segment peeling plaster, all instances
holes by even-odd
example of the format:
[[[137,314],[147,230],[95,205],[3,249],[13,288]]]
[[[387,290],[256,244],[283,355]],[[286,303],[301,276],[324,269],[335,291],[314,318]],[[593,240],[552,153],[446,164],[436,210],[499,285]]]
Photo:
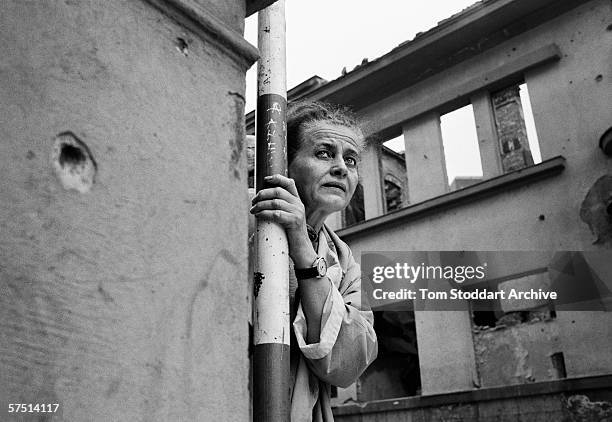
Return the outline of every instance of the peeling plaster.
[[[592,244],[603,244],[609,246],[612,242],[612,220],[611,216],[612,210],[612,176],[608,175],[604,175],[597,180],[588,191],[581,205],[580,212],[580,217],[582,221],[586,223],[591,231],[596,237]]]

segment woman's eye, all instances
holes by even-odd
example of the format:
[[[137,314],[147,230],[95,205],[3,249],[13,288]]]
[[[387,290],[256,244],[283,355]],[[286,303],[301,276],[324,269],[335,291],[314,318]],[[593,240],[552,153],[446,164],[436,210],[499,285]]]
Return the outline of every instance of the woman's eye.
[[[354,167],[357,166],[357,160],[353,157],[346,157],[345,160],[346,164],[350,167]]]
[[[316,156],[320,158],[330,158],[332,157],[330,152],[326,150],[321,150],[316,153]]]

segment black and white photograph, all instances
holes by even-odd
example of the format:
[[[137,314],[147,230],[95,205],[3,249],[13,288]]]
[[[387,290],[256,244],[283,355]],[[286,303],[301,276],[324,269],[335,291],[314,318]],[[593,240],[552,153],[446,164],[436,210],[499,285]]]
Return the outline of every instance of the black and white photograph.
[[[612,422],[612,1],[608,0],[310,0],[0,0],[0,422]]]

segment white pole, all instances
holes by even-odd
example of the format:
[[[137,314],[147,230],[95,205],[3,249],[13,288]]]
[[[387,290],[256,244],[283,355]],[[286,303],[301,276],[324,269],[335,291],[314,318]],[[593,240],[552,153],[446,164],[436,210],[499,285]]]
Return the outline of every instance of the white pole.
[[[272,222],[258,221],[256,232],[256,261],[254,281],[254,383],[253,421],[258,422],[288,422],[290,417],[289,377],[290,367],[290,323],[288,274],[289,262],[287,238],[283,227]],[[286,141],[286,109],[285,0],[278,0],[258,14],[258,47],[261,55],[258,64],[258,96],[256,112],[256,156],[255,185],[257,192],[265,187],[263,177],[278,173],[287,176]]]

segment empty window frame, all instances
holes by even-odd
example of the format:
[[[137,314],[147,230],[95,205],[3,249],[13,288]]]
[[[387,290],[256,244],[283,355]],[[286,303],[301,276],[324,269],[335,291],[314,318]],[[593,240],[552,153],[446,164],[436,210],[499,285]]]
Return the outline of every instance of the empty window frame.
[[[404,137],[401,135],[397,137],[387,141],[382,144],[380,158],[380,162],[382,181],[384,192],[384,212],[387,213],[401,208],[407,204],[407,180]]]
[[[444,150],[444,155],[449,186],[451,190],[461,189],[482,180],[483,174],[473,109],[471,103],[465,106],[443,115],[440,118],[440,125]]]
[[[534,162],[536,165],[542,161],[538,138],[532,109],[528,90],[526,82],[519,85],[519,92],[526,128],[528,141]]]
[[[419,358],[414,313],[409,311],[374,311],[374,326],[377,334],[379,345],[378,357],[366,371],[360,376],[357,400],[362,402],[367,401],[421,395],[421,385]]]

